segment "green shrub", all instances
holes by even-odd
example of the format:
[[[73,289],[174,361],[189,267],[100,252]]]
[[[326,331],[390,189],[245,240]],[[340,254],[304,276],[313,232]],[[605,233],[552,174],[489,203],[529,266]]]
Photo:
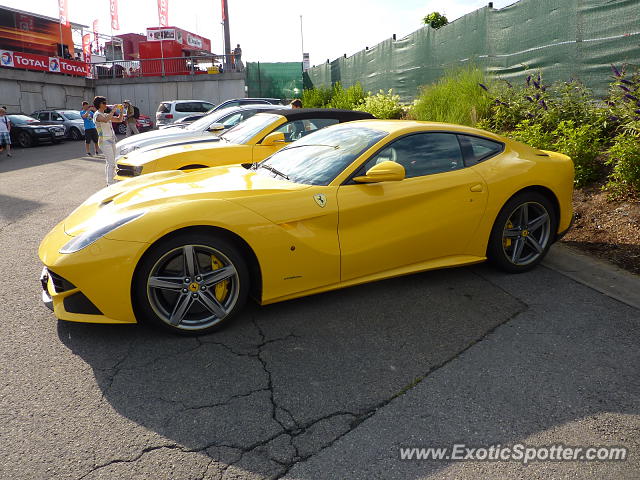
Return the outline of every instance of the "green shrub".
[[[412,108],[410,114],[414,118],[418,120],[443,122],[475,126],[478,121],[488,116],[491,99],[487,91],[485,75],[480,69],[473,67],[446,70],[444,77],[434,84],[423,87],[418,98]]]
[[[534,123],[530,120],[522,120],[513,131],[511,135],[512,138],[535,148],[547,150],[553,149],[554,144],[554,137],[552,133],[545,130],[541,124]]]
[[[376,94],[372,96],[370,91],[368,95],[355,109],[357,110],[367,112],[372,114],[379,119],[398,119],[402,117],[403,113],[403,106],[399,103],[400,95],[393,95],[391,88],[386,94],[382,89]]]
[[[333,108],[352,110],[360,104],[364,100],[365,96],[364,90],[359,82],[352,86],[344,89],[339,81],[333,86],[331,99],[327,106]]]
[[[331,88],[319,87],[320,88],[304,89],[301,99],[304,108],[322,108],[326,106],[331,100],[332,90]]]
[[[602,140],[600,137],[600,129],[596,126],[588,124],[576,125],[572,120],[566,120],[559,123],[553,134],[555,141],[551,149],[572,157],[575,168],[575,184],[580,187],[584,186],[598,177],[599,169],[599,165],[596,160],[601,151],[602,145]]]
[[[640,140],[636,134],[630,133],[622,133],[615,138],[613,144],[607,151],[608,159],[606,163],[613,166],[608,182],[605,187],[615,198],[627,194],[631,194],[640,192]]]

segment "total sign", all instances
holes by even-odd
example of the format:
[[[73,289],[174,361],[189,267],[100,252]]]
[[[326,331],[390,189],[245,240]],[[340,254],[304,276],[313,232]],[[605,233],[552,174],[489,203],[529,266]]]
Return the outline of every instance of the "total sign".
[[[0,50],[0,65],[6,67],[14,67],[14,59],[13,52],[4,50]]]

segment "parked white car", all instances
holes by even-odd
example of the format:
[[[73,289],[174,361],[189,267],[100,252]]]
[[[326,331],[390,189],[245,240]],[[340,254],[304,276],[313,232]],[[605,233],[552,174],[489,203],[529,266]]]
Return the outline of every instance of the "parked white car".
[[[156,125],[158,127],[170,124],[177,120],[190,115],[200,113],[204,113],[215,107],[215,105],[209,102],[200,100],[177,100],[175,101],[164,101],[160,103],[156,112]]]
[[[218,134],[234,126],[259,112],[270,110],[277,110],[290,108],[282,105],[257,104],[237,107],[231,107],[216,111],[205,116],[186,126],[151,131],[132,136],[119,141],[116,145],[116,159],[129,154],[135,150],[147,150],[170,144],[176,145],[186,143],[218,141]]]

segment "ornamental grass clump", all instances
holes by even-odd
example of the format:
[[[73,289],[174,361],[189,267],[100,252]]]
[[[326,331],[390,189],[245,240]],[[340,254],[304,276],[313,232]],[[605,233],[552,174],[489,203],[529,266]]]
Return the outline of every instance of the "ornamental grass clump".
[[[492,98],[489,94],[490,86],[483,71],[474,66],[447,70],[442,78],[434,84],[423,87],[408,115],[417,120],[442,122],[474,126],[489,115]]]

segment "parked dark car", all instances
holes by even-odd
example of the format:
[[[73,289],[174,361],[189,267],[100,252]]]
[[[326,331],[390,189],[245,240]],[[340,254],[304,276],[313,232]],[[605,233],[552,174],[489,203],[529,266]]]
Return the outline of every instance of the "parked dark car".
[[[42,122],[30,116],[21,114],[9,114],[7,115],[11,123],[11,131],[10,133],[12,144],[26,148],[40,143],[49,142],[56,144],[64,140],[65,136],[65,130],[64,126],[55,124],[48,122]]]

